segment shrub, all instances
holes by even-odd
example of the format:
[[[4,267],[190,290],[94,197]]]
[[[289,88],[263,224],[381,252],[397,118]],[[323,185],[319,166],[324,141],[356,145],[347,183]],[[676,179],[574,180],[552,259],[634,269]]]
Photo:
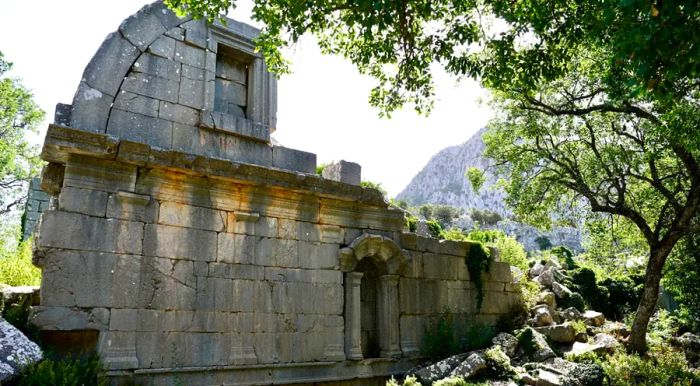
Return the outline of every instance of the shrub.
[[[439,222],[435,220],[428,220],[426,223],[428,230],[428,231],[432,237],[438,238],[442,238],[443,236],[443,229]]]
[[[24,286],[28,285],[33,286],[40,285],[41,279],[41,270],[33,265],[32,260],[32,239],[19,243],[15,250],[4,250],[0,251],[0,282],[12,286]]]
[[[565,246],[556,246],[549,251],[567,264],[568,269],[571,270],[578,268],[578,264],[574,261],[573,256],[573,252]]]
[[[576,334],[582,333],[586,333],[587,331],[587,327],[584,321],[582,320],[575,320],[570,322],[570,323],[574,330]]]
[[[442,233],[442,237],[446,240],[461,241],[466,241],[468,236],[458,229],[454,228],[452,228]]]
[[[434,381],[433,386],[469,386],[469,385],[464,379],[464,378],[458,376],[455,376],[447,378],[435,382]]]
[[[377,190],[386,198],[388,193],[385,189],[384,190],[381,183],[379,183],[371,181],[360,181],[360,186],[364,188],[373,189]]]
[[[461,347],[457,338],[452,314],[446,311],[434,322],[429,324],[424,334],[421,352],[423,355],[431,359],[440,359],[460,352]]]
[[[598,364],[578,364],[573,368],[572,368],[566,376],[562,378],[562,386],[602,386],[606,384],[606,376],[602,367]]]
[[[422,205],[419,209],[419,214],[424,218],[422,219],[428,220],[432,219],[433,211],[433,207],[429,205]]]
[[[482,211],[477,209],[473,209],[470,216],[474,221],[479,223],[479,224],[491,226],[496,225],[499,221],[504,220],[502,216],[496,212],[485,210]]]
[[[322,175],[323,171],[328,165],[329,164],[323,163],[321,164],[320,164],[316,167],[316,171],[315,169],[317,175]]]
[[[640,299],[643,288],[644,287],[636,284],[632,277],[626,276],[617,276],[604,279],[598,283],[601,287],[605,288],[609,295],[609,299],[599,311],[603,312],[607,318],[615,320],[620,320],[636,306]]]
[[[514,237],[503,235],[503,237],[498,238],[493,242],[493,246],[498,249],[500,260],[518,268],[524,271],[528,269],[527,255],[523,246]]]
[[[510,358],[504,353],[500,346],[494,346],[484,352],[484,357],[491,376],[500,379],[505,379],[514,375],[515,371],[510,362]]]
[[[552,246],[551,242],[547,237],[543,236],[540,236],[535,239],[536,244],[537,243],[540,250],[546,250],[551,248]]]
[[[579,293],[590,307],[596,310],[601,310],[608,307],[609,292],[606,288],[598,285],[594,271],[584,267],[571,271],[571,285],[569,288],[573,291]]]
[[[455,217],[459,216],[460,209],[447,205],[438,205],[434,207],[433,214],[436,220],[439,221],[441,225],[445,228],[451,225]]]
[[[585,312],[586,306],[584,299],[581,294],[575,292],[571,293],[573,294],[567,296],[564,298],[559,300],[558,305],[563,309],[570,308],[568,307],[573,307],[582,312]]]
[[[700,385],[700,376],[689,369],[683,354],[664,346],[657,346],[651,350],[645,359],[635,354],[628,354],[620,350],[608,357],[606,361],[602,361],[601,364],[610,381],[611,386],[655,386],[659,385],[670,386],[695,386]]]
[[[388,382],[387,380],[386,386],[421,386],[418,382],[416,377],[408,375],[404,380],[402,384],[401,384],[392,377]]]
[[[98,385],[105,385],[105,378],[102,376],[104,371],[98,356],[94,353],[92,354],[66,358],[61,358],[53,356],[47,356],[44,360],[27,366],[22,369],[13,383],[17,386],[43,386],[47,385],[58,386],[68,386],[81,385],[85,386]]]
[[[493,326],[474,320],[468,320],[463,328],[464,334],[464,339],[465,343],[462,349],[466,351],[481,349],[489,346],[493,338],[496,334],[496,330]]]
[[[414,216],[408,214],[405,218],[405,226],[408,230],[410,232],[416,232],[417,228],[418,219]]]

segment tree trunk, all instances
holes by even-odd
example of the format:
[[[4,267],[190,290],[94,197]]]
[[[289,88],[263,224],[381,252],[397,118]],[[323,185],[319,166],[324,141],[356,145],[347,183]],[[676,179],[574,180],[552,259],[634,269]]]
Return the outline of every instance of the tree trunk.
[[[633,352],[642,353],[646,352],[646,337],[649,321],[654,312],[657,303],[663,267],[671,251],[677,240],[666,240],[664,244],[651,248],[650,255],[646,270],[644,288],[636,314],[634,319],[628,348]]]

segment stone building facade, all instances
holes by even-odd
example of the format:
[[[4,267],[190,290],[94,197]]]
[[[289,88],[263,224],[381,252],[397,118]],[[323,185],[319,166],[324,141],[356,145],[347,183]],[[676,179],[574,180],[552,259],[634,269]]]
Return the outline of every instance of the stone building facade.
[[[69,350],[97,348],[113,383],[214,385],[283,384],[368,384],[411,368],[419,356],[425,328],[448,308],[457,321],[476,319],[492,323],[520,301],[507,263],[493,261],[484,278],[485,299],[479,311],[465,261],[470,243],[441,241],[405,232],[403,212],[388,205],[379,191],[360,187],[360,165],[342,161],[325,169],[323,177],[315,174],[316,155],[270,144],[270,133],[275,129],[276,83],[251,45],[256,29],[231,20],[224,26],[179,18],[158,2],[145,7],[108,36],[88,66],[71,105],[58,105],[55,123],[49,127],[41,156],[50,163],[42,175],[42,188],[53,197],[53,206],[43,213],[36,240],[35,263],[43,269],[40,306],[34,309],[32,319],[46,340]]]

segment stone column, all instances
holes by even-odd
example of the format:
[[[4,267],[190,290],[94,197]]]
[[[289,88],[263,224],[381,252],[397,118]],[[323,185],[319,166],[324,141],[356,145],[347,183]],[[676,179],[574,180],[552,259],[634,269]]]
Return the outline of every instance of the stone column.
[[[360,286],[363,273],[357,272],[347,272],[345,275],[345,350],[347,359],[352,360],[359,360],[363,359],[361,344],[361,315]]]
[[[379,342],[380,346],[380,355],[383,359],[391,357],[396,358],[401,357],[401,352],[399,344],[399,321],[398,316],[399,312],[398,289],[398,275],[385,275],[379,277],[379,288],[377,308]]]

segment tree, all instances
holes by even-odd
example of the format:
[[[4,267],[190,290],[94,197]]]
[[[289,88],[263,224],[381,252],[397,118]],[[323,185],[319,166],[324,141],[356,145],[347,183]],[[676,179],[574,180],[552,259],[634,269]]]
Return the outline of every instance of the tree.
[[[4,77],[5,73],[11,69],[12,63],[5,61],[2,52],[0,52],[0,214],[6,214],[22,203],[25,197],[21,192],[30,178],[37,174],[39,163],[36,148],[30,145],[25,137],[28,132],[35,132],[38,124],[42,121],[44,114],[32,99],[32,94],[15,79]]]
[[[592,211],[627,218],[637,227],[650,247],[644,292],[635,319],[630,343],[633,350],[644,351],[646,344],[646,329],[658,292],[658,285],[664,263],[677,241],[697,228],[694,218],[700,201],[700,180],[697,161],[700,147],[700,61],[700,4],[695,0],[630,0],[622,2],[601,2],[558,0],[367,1],[311,0],[301,3],[282,0],[256,0],[254,18],[266,24],[258,44],[271,69],[283,73],[287,68],[279,49],[298,40],[303,33],[314,33],[323,52],[346,56],[361,72],[375,77],[379,83],[370,93],[370,102],[387,115],[407,103],[420,112],[429,112],[433,99],[432,65],[437,62],[451,75],[474,77],[494,92],[502,112],[489,150],[510,176],[511,204],[534,221],[558,205],[586,200]],[[232,0],[169,0],[172,6],[187,8],[196,16],[214,18],[231,4]],[[493,149],[497,137],[504,149]]]
[[[537,93],[523,93],[517,90],[502,92],[498,98],[501,114],[493,124],[493,129],[485,135],[486,151],[510,178],[508,202],[514,207],[516,215],[531,222],[548,225],[552,208],[575,208],[583,199],[593,212],[609,214],[623,218],[635,225],[648,247],[648,260],[645,276],[645,288],[634,319],[630,344],[634,350],[643,351],[646,345],[646,331],[649,319],[654,312],[664,265],[673,248],[680,239],[700,229],[695,219],[700,207],[700,172],[697,148],[676,140],[679,131],[698,132],[697,122],[700,110],[695,98],[670,102],[644,97],[615,100],[602,81],[601,54],[592,49],[581,53],[574,61],[568,74],[555,81],[542,85]]]

